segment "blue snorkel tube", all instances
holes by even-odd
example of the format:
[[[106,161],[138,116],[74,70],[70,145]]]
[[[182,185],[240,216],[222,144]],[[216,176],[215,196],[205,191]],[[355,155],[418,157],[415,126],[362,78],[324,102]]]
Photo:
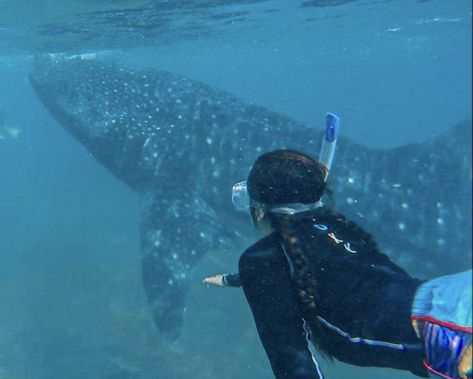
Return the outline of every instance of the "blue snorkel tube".
[[[322,140],[322,144],[320,153],[319,158],[319,162],[325,166],[327,170],[325,181],[326,181],[330,171],[333,162],[337,140],[339,132],[340,124],[340,118],[332,113],[327,113],[325,116],[325,129],[324,134]]]

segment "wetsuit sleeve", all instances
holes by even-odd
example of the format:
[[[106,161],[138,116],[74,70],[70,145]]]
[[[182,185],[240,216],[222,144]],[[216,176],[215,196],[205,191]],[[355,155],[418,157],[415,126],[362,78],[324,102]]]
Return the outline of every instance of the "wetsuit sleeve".
[[[233,274],[223,274],[223,276],[222,278],[224,286],[233,287],[240,287],[242,286],[240,278],[240,275],[237,273]]]
[[[322,378],[309,350],[303,323],[294,294],[287,261],[283,253],[276,248],[262,251],[247,250],[240,259],[239,268],[241,282],[247,299],[253,314],[259,336],[266,352],[276,379],[318,379]]]

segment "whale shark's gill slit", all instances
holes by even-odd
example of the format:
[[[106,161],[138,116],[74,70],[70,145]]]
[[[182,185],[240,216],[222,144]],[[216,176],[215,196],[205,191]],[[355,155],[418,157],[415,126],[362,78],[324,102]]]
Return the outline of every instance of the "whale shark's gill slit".
[[[146,138],[142,146],[140,162],[141,167],[153,177],[157,177],[159,176],[161,164],[162,164],[163,154],[159,152],[158,143],[157,145],[158,137],[153,134]]]

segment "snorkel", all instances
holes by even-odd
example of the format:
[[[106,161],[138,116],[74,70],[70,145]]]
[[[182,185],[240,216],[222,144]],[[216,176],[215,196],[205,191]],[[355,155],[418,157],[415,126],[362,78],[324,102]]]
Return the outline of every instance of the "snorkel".
[[[250,199],[247,188],[247,180],[234,184],[232,191],[232,202],[235,210],[249,213],[250,205],[262,208],[273,213],[289,214],[293,214],[310,210],[322,206],[321,199],[316,203],[310,204],[294,203],[273,205],[269,208],[266,206]],[[323,134],[321,150],[319,156],[319,162],[324,165],[327,170],[325,177],[326,182],[333,162],[340,125],[340,121],[339,117],[332,113],[325,114],[325,129]]]
[[[325,180],[326,182],[333,162],[340,124],[340,120],[339,117],[332,113],[327,113],[325,117],[325,131],[323,136],[321,149],[319,157],[319,162],[325,166],[327,170]]]

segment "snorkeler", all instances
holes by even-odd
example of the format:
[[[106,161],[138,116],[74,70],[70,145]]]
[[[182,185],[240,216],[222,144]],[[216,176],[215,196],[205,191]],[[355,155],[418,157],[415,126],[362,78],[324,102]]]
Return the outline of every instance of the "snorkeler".
[[[247,249],[240,258],[238,274],[213,276],[204,279],[204,283],[222,286],[242,286],[251,309],[260,338],[277,379],[319,379],[324,377],[313,353],[314,347],[325,357],[360,366],[386,367],[408,371],[420,377],[435,375],[443,378],[462,379],[471,378],[471,271],[426,282],[413,278],[379,251],[373,237],[356,224],[322,206],[321,199],[326,187],[327,167],[309,156],[293,150],[277,150],[261,155],[254,164],[247,179],[248,203],[254,226],[266,236]],[[236,192],[244,193],[245,187],[241,182],[236,188]]]

